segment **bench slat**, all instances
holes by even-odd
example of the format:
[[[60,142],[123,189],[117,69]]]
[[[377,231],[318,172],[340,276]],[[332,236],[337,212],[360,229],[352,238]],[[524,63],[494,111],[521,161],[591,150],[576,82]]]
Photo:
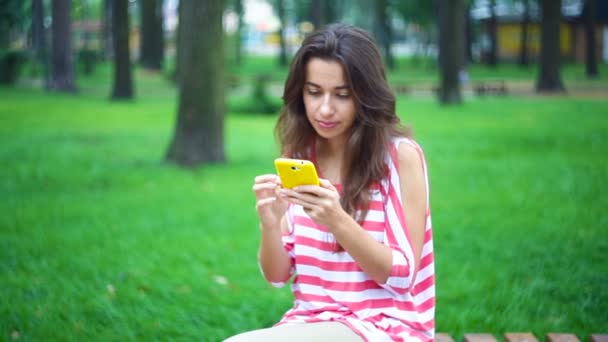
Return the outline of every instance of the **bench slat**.
[[[505,342],[538,342],[538,341],[534,335],[530,333],[506,333],[505,336]]]
[[[445,333],[437,333],[435,336],[435,342],[454,342],[454,341],[450,335]]]
[[[464,341],[467,342],[497,342],[496,338],[493,335],[489,334],[465,334],[464,337]]]
[[[576,335],[572,334],[560,333],[547,333],[546,338],[547,342],[580,342]]]
[[[608,334],[592,334],[590,338],[591,342],[608,342]]]

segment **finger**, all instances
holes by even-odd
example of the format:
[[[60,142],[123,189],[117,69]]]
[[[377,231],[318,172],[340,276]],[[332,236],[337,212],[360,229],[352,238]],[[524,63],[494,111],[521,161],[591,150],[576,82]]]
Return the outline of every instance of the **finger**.
[[[325,179],[320,179],[320,186],[324,188],[328,189],[332,191],[336,191],[337,193],[337,189],[335,187],[329,180]]]
[[[301,185],[303,186],[298,186],[292,189],[296,192],[299,193],[306,193],[313,194],[319,197],[329,197],[334,191],[324,188],[320,186],[312,185]]]
[[[277,185],[274,183],[255,183],[252,188],[254,192],[256,192],[264,190],[273,190],[277,188]]]
[[[262,175],[256,176],[254,180],[254,183],[277,182],[276,181],[278,177],[274,174],[264,174]]]
[[[313,205],[317,205],[321,203],[324,199],[320,197],[313,194],[307,193],[295,193],[295,195],[286,197],[289,198],[287,199],[292,198],[297,199],[304,202],[309,203]]]
[[[306,207],[319,206],[323,204],[327,199],[315,195],[310,193],[301,192],[301,193],[286,189],[280,189],[278,192],[280,198],[292,203],[302,205]]]
[[[258,210],[275,202],[276,201],[276,197],[270,197],[262,199],[256,202],[256,209],[258,209]]]
[[[295,191],[291,189],[281,188],[276,189],[276,193],[279,197],[286,198],[292,197],[297,198],[302,198],[307,194],[310,196],[315,196],[315,195],[309,192],[299,191]]]
[[[274,190],[276,187],[276,185],[271,183],[266,183],[262,184],[258,184],[254,185],[253,189],[255,197],[259,200],[263,198],[266,198],[270,196],[275,195]]]
[[[312,210],[315,206],[315,204],[310,202],[305,201],[301,199],[294,197],[285,197],[287,198],[283,198],[290,203],[302,206],[306,211],[307,209]]]

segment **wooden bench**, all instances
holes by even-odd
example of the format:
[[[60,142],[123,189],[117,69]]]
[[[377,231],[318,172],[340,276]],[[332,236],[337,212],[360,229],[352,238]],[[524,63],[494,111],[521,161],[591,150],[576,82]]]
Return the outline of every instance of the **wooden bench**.
[[[401,83],[396,83],[391,86],[397,95],[405,95],[409,93],[410,92],[410,88],[407,84]]]
[[[505,80],[488,80],[486,81],[479,81],[472,83],[472,87],[474,91],[474,93],[478,96],[493,95],[506,95],[508,92]]]
[[[541,340],[537,339],[532,333],[526,332],[521,333],[515,332],[504,333],[504,342],[540,342]],[[576,335],[568,333],[547,333],[545,336],[545,342],[581,342]],[[492,334],[482,333],[468,333],[464,335],[463,342],[497,342],[498,340]],[[435,337],[435,342],[455,342],[456,340],[446,333],[437,333]],[[608,342],[608,334],[592,334],[589,338],[589,342]]]

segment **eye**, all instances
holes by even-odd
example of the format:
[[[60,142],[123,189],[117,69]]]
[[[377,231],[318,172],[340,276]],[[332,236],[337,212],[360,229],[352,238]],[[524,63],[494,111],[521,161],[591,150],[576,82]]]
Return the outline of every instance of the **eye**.
[[[346,99],[350,98],[350,94],[348,93],[339,93],[338,92],[337,97],[342,99]]]
[[[310,88],[306,90],[307,94],[311,96],[318,96],[322,93],[321,92],[315,89],[310,89]]]

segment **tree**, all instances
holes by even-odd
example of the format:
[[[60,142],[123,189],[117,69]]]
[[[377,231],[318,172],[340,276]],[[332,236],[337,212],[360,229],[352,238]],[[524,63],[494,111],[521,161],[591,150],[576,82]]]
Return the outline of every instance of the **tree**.
[[[8,49],[9,45],[9,36],[11,25],[11,11],[7,8],[2,7],[0,10],[0,52],[3,52]]]
[[[375,0],[375,22],[374,20],[375,35],[378,42],[382,49],[386,63],[389,69],[394,69],[395,64],[391,50],[392,36],[392,28],[390,18],[387,14],[389,11],[389,5],[387,0]]]
[[[103,4],[102,17],[101,21],[103,26],[102,28],[103,50],[105,59],[112,59],[114,56],[113,41],[112,37],[113,33],[112,24],[112,6],[113,0],[103,0]]]
[[[439,0],[439,59],[441,83],[439,90],[439,101],[443,104],[461,103],[462,99],[459,78],[459,73],[463,65],[463,60],[465,56],[464,45],[465,34],[464,11],[464,0]]]
[[[564,92],[565,88],[561,79],[560,70],[560,34],[561,12],[561,0],[541,0],[541,47],[539,63],[539,71],[536,87],[537,92]]]
[[[175,65],[173,75],[173,80],[179,85],[179,81],[181,72],[181,62],[182,58],[181,57],[180,46],[185,44],[189,42],[182,42],[183,36],[182,31],[184,30],[184,26],[180,19],[178,21],[176,31],[176,35],[175,42],[176,40],[175,61]],[[178,18],[182,18],[185,14],[182,14],[183,8],[183,1],[179,0],[177,10],[178,14]]]
[[[0,53],[5,52],[10,46],[11,40],[11,35],[15,30],[20,31],[24,28],[23,25],[28,15],[27,11],[26,2],[22,0],[0,0]]]
[[[111,98],[115,100],[129,99],[133,98],[133,88],[131,64],[129,46],[129,23],[128,0],[113,0],[112,13],[112,21],[114,49],[114,77],[113,88]]]
[[[238,19],[236,37],[235,41],[236,47],[235,45],[236,64],[240,66],[242,62],[242,55],[241,40],[243,35],[244,19],[243,21],[244,12],[243,7],[242,0],[235,0],[235,11],[237,15]]]
[[[70,16],[71,10],[71,0],[52,0],[52,71],[50,83],[50,89],[63,92],[75,92],[76,88],[74,76],[74,66],[72,42],[71,20]]]
[[[275,0],[275,6],[280,23],[277,34],[279,39],[280,48],[279,55],[279,63],[282,67],[287,65],[287,59],[286,44],[284,34],[284,29],[286,24],[285,15],[285,0]]]
[[[498,61],[498,57],[497,28],[498,24],[497,22],[497,18],[495,10],[496,5],[495,0],[490,0],[488,4],[490,15],[488,26],[488,30],[490,45],[487,58],[487,64],[491,66],[496,66]]]
[[[21,0],[0,0],[0,84],[13,84],[17,81],[20,72],[21,66],[25,60],[25,56],[23,52],[11,46],[13,41],[15,40],[14,35],[25,31],[23,24],[27,15],[25,2]]]
[[[310,13],[310,20],[313,25],[315,30],[320,28],[325,25],[331,23],[335,20],[336,5],[336,1],[311,0],[309,9]]]
[[[520,51],[518,61],[519,65],[524,66],[529,65],[528,40],[528,29],[530,21],[530,5],[529,0],[522,0],[523,6],[523,11],[521,24],[520,43]]]
[[[391,3],[391,8],[396,10],[397,13],[402,17],[405,22],[416,24],[419,29],[419,36],[416,40],[423,43],[417,44],[416,53],[417,55],[421,49],[423,55],[428,56],[428,52],[432,42],[432,38],[438,25],[437,16],[437,1],[397,1]]]
[[[473,34],[473,20],[470,14],[471,2],[467,1],[465,8],[464,18],[465,22],[465,64],[472,63],[474,62],[473,57],[473,43],[474,39]]]
[[[223,37],[222,22],[223,2],[216,0],[181,0],[179,16],[180,28],[178,46],[178,50],[180,70],[189,70],[178,75],[179,91],[179,101],[176,125],[174,135],[166,156],[167,161],[184,166],[194,166],[208,162],[221,162],[225,161],[223,138],[224,138],[224,92]]]
[[[82,68],[83,74],[87,76],[93,74],[98,53],[93,46],[93,30],[85,28],[81,33],[83,44],[80,46],[78,54],[78,61]],[[73,16],[79,20],[90,20],[91,6],[90,0],[81,0],[76,3],[76,7]]]
[[[44,8],[42,0],[32,0],[32,42],[35,60],[42,68],[44,80],[44,86],[48,89],[50,85],[48,60],[47,56],[46,35],[44,25]]]
[[[597,56],[596,27],[596,0],[586,0],[584,5],[583,14],[585,33],[586,51],[585,49],[586,69],[586,74],[588,78],[598,78],[599,74]]]
[[[319,28],[323,25],[325,24],[324,14],[323,11],[322,0],[311,0],[310,3],[310,13],[311,21],[315,30]]]
[[[144,68],[152,70],[162,70],[164,55],[164,42],[163,19],[163,0],[146,0],[140,1],[141,29],[140,52],[140,63]]]

